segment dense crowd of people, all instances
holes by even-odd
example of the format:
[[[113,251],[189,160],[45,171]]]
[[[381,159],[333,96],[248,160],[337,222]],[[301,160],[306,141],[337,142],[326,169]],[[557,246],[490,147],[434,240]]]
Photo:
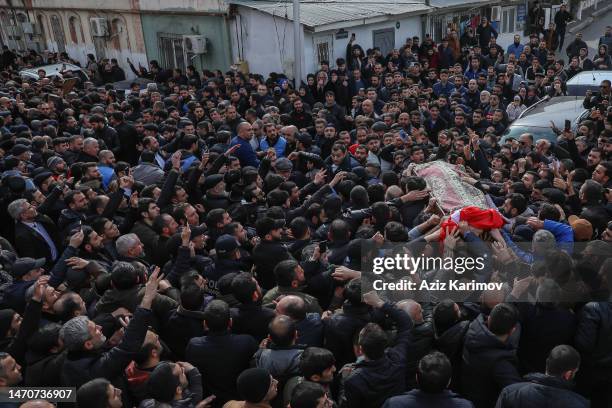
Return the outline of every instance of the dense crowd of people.
[[[68,70],[49,78],[42,67],[36,80],[18,74],[21,69],[72,61],[67,54],[3,51],[0,70],[0,248],[0,393],[15,387],[74,387],[79,408],[136,407],[318,408],[331,407],[612,407],[612,91],[609,79],[583,97],[588,116],[575,129],[553,125],[557,140],[537,139],[531,134],[502,139],[503,132],[525,109],[548,95],[553,99],[566,93],[566,81],[581,70],[611,69],[609,26],[593,59],[579,35],[566,47],[567,59],[560,54],[564,37],[544,29],[503,49],[491,24],[486,19],[461,35],[451,30],[440,44],[414,37],[386,56],[377,49],[364,50],[352,35],[346,57],[327,63],[296,87],[282,74],[246,74],[234,69],[226,72],[171,69],[151,60],[148,67],[129,65],[134,74],[150,83],[134,82],[127,91],[111,84],[126,78],[116,61],[87,59],[88,82]],[[447,257],[476,250],[488,260],[484,279],[503,283],[502,289],[474,292],[463,303],[444,298],[391,300],[361,288],[371,271],[362,262],[363,249],[390,243],[404,244],[412,257],[433,252],[442,244]],[[444,208],[444,198],[418,170],[425,164],[453,166],[457,182],[468,184],[491,204],[489,208]],[[474,211],[503,220],[499,225],[472,222]],[[553,18],[564,34],[569,16]],[[31,400],[23,407],[48,407],[51,403]]]

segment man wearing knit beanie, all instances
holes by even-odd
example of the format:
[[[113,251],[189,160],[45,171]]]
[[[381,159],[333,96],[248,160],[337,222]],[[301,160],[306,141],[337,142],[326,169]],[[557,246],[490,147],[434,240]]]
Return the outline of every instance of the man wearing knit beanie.
[[[277,396],[277,391],[278,381],[271,376],[267,370],[259,368],[250,368],[241,373],[237,380],[237,389],[239,393],[245,400],[239,401],[232,400],[223,405],[223,408],[271,408],[271,401]]]

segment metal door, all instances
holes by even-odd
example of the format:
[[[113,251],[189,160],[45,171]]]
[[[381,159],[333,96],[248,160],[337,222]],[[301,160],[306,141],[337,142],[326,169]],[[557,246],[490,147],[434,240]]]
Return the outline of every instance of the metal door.
[[[390,29],[373,30],[373,43],[374,47],[378,47],[381,51],[382,55],[385,56],[392,51],[395,47],[395,28],[388,28]]]

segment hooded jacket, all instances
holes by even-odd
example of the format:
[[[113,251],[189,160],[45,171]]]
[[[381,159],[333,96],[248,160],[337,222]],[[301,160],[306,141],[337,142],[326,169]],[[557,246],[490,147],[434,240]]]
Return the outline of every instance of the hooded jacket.
[[[500,392],[504,387],[522,381],[517,368],[516,348],[508,342],[504,343],[499,340],[497,336],[490,331],[486,324],[484,315],[480,314],[470,325],[466,335],[463,349],[461,381],[463,395],[474,402],[475,408],[489,408],[494,405]]]
[[[402,393],[406,388],[405,377],[408,347],[412,338],[408,334],[412,327],[412,321],[406,313],[390,304],[386,303],[381,310],[397,324],[397,339],[395,345],[387,349],[382,357],[375,360],[365,360],[356,363],[353,370],[345,380],[344,387],[346,402],[346,407],[355,408],[362,407],[366,408],[381,406],[386,399]]]

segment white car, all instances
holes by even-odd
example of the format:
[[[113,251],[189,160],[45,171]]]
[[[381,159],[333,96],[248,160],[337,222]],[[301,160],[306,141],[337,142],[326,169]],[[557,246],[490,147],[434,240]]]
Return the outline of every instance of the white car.
[[[45,71],[47,78],[51,78],[58,77],[63,78],[61,72],[66,71],[70,71],[77,76],[84,82],[89,80],[87,73],[80,67],[73,64],[65,63],[57,63],[59,64],[54,64],[36,67],[27,69],[20,71],[20,76],[24,78],[39,79],[38,71],[41,69]]]
[[[588,89],[595,93],[600,91],[599,86],[603,80],[612,80],[612,71],[608,70],[602,70],[598,71],[581,71],[566,82],[567,95],[574,96],[584,97]]]

